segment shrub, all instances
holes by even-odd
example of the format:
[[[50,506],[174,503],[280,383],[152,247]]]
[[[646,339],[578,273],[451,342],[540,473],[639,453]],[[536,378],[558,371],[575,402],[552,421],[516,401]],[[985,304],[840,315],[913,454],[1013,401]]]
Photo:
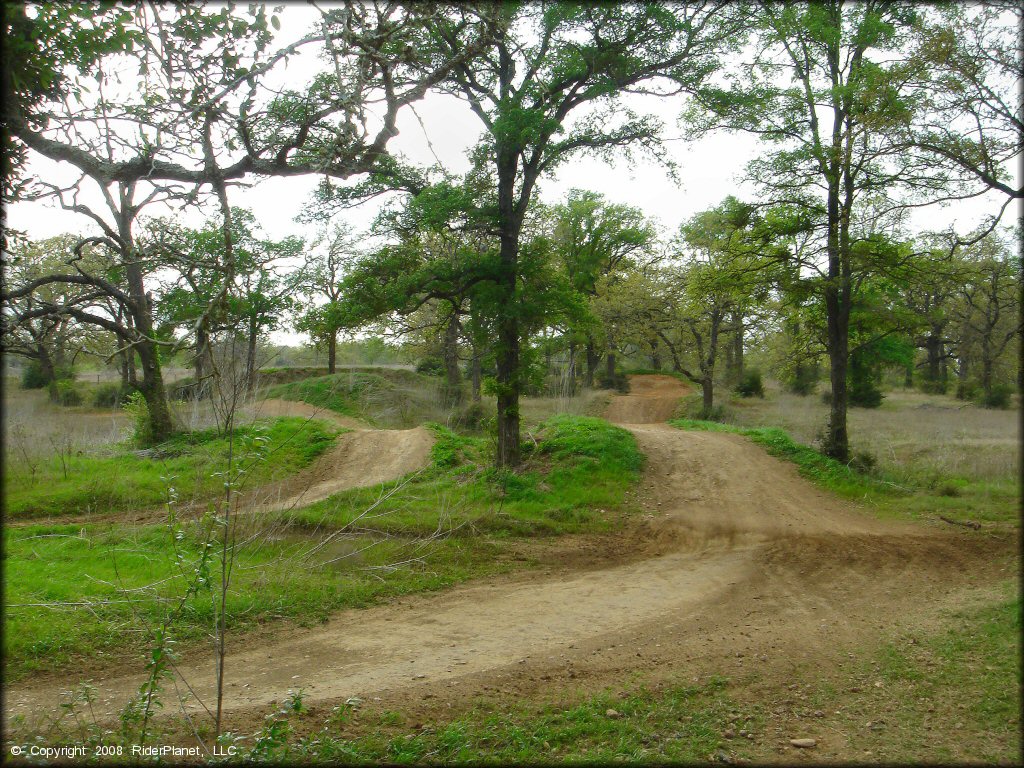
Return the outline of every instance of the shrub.
[[[877,463],[876,457],[868,451],[855,451],[849,463],[850,468],[861,474],[869,474],[875,467]]]
[[[133,431],[132,442],[139,446],[149,446],[152,442],[152,432],[149,418],[148,407],[142,393],[134,390],[128,397],[122,408],[132,417]]]
[[[736,393],[745,398],[754,397],[764,398],[764,392],[762,379],[760,371],[755,369],[751,369],[744,372],[735,389]]]
[[[416,367],[416,372],[428,375],[440,376],[444,374],[444,363],[440,358],[430,357],[419,362]]]
[[[21,376],[21,387],[24,389],[41,389],[52,383],[44,373],[42,367],[38,361],[31,361],[23,368]]]
[[[112,383],[99,384],[93,391],[92,398],[93,405],[97,407],[117,407],[122,405],[127,399],[130,393],[135,390],[129,388],[123,390],[120,384]]]
[[[948,387],[948,381],[940,379],[932,381],[927,379],[920,382],[920,389],[923,393],[930,394],[946,394]]]
[[[883,393],[875,386],[874,382],[867,380],[862,380],[851,382],[848,393],[849,403],[852,406],[856,406],[866,408],[875,408],[879,407],[884,397]]]
[[[77,387],[74,382],[66,379],[60,379],[50,383],[49,388],[49,395],[51,401],[62,406],[77,406],[83,404],[83,396],[81,391]]]
[[[1010,385],[1003,384],[992,385],[990,392],[987,394],[982,393],[978,400],[978,404],[985,408],[996,409],[1005,409],[1009,408],[1013,389]]]

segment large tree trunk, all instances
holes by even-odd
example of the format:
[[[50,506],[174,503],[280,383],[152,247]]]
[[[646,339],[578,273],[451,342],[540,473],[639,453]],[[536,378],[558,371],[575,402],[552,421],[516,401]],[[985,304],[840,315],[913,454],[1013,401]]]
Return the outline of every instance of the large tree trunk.
[[[606,354],[606,374],[608,386],[613,388],[616,371],[616,355],[613,349],[609,348]]]
[[[569,396],[575,395],[576,389],[576,341],[570,341],[568,347],[568,357],[566,375],[567,382],[566,387],[566,391]]]
[[[702,416],[706,419],[712,416],[714,401],[714,391],[713,378],[709,375],[705,375],[701,381],[702,395]]]
[[[969,367],[969,358],[962,353],[958,359],[957,372],[957,376],[958,382],[956,394],[957,399],[967,399]]]
[[[828,351],[830,362],[831,399],[829,420],[824,449],[824,454],[845,464],[849,459],[849,442],[847,421],[848,401],[848,389],[847,376],[849,360],[849,341],[850,281],[848,255],[848,226],[840,217],[838,182],[837,178],[829,191],[828,202],[828,232],[827,236],[828,276],[824,290],[827,326]]]
[[[332,331],[328,333],[327,345],[328,357],[327,365],[329,374],[336,374],[337,338],[337,331]]]
[[[473,401],[479,403],[481,400],[481,388],[482,378],[481,353],[475,345],[472,348],[472,358],[470,367],[471,385],[471,396]]]
[[[173,426],[156,345],[149,342],[140,342],[137,347],[143,372],[142,381],[137,385],[146,402],[149,418],[150,438],[153,443],[159,443],[168,439],[173,434]],[[136,323],[140,328],[144,323]]]
[[[163,442],[172,436],[173,428],[157,345],[148,339],[154,338],[151,301],[145,289],[140,259],[136,257],[130,229],[130,221],[123,213],[119,225],[119,234],[125,249],[125,272],[130,296],[135,306],[131,319],[133,325],[139,337],[133,344],[142,366],[142,381],[137,385],[146,402],[149,421],[149,438],[154,443]]]
[[[584,382],[584,386],[588,388],[593,388],[596,371],[597,366],[600,360],[600,356],[596,352],[595,345],[592,339],[588,339],[585,349],[586,359],[586,366]]]
[[[744,340],[745,330],[742,317],[736,317],[735,322],[735,330],[731,340],[731,343],[735,380],[738,384],[743,378],[744,374]]]
[[[458,362],[459,325],[457,311],[453,308],[445,330],[442,355],[445,369],[446,379],[444,398],[446,406],[458,405],[462,399],[462,383]]]
[[[246,390],[251,390],[255,387],[256,369],[257,343],[258,339],[258,326],[254,317],[249,322],[247,337],[247,346],[244,383]]]
[[[500,270],[497,281],[498,298],[497,317],[496,376],[497,416],[497,444],[496,467],[501,468],[516,468],[520,462],[520,419],[519,406],[520,384],[520,338],[516,292],[518,272],[518,247],[524,211],[518,211],[515,201],[515,191],[518,158],[514,152],[499,147],[497,161],[497,182],[498,206],[501,226],[499,254]],[[524,180],[522,195],[529,199],[529,187]]]

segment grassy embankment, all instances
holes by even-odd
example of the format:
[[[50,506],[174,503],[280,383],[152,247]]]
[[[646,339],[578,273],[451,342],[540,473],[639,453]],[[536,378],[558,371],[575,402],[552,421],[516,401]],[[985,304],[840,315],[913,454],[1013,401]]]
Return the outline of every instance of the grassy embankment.
[[[379,499],[379,491],[350,490],[304,510],[253,517],[247,545],[238,549],[235,581],[227,602],[233,631],[281,617],[315,622],[338,608],[361,606],[388,596],[437,588],[530,563],[505,556],[523,536],[608,530],[623,513],[626,491],[638,481],[642,459],[630,434],[595,418],[555,417],[544,425],[522,473],[497,475],[489,469],[490,445],[485,438],[464,438],[437,426],[433,466],[415,476],[358,523],[358,532],[335,534]],[[196,568],[203,541],[202,521],[193,520],[174,526],[145,526],[126,531],[100,525],[15,527],[6,531],[8,609],[4,648],[8,674],[17,677],[37,670],[58,668],[77,658],[95,659],[136,650],[141,662],[145,641],[125,629],[134,627],[133,610],[150,622],[163,615],[165,598],[181,594]],[[189,604],[171,633],[184,644],[205,636],[213,616],[212,593],[202,590]],[[374,570],[415,557],[414,561],[379,580]],[[312,555],[310,551],[330,535],[331,543]],[[25,604],[84,603],[78,606],[57,605],[49,608]],[[178,570],[177,552],[183,555],[183,570]],[[45,574],[37,565],[49,563]]]
[[[56,518],[73,514],[84,515],[158,506],[167,502],[169,489],[173,487],[180,500],[205,499],[220,492],[228,465],[229,439],[213,429],[183,433],[147,451],[135,451],[121,445],[95,452],[68,451],[31,461],[22,460],[15,452],[6,455],[3,487],[5,516],[11,520],[42,517]],[[248,470],[248,483],[257,484],[295,471],[307,465],[331,445],[338,431],[319,422],[295,418],[282,418],[266,424],[240,427],[235,431],[233,451],[236,466]],[[256,460],[254,450],[258,445],[267,460]]]

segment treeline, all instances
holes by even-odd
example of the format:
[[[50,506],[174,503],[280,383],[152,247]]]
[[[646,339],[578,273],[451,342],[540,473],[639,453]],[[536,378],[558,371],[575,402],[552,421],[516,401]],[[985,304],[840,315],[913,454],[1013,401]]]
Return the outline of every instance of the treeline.
[[[1020,11],[1015,4],[956,5],[805,3],[370,5],[353,2],[323,10],[305,36],[280,46],[278,19],[264,7],[210,9],[202,6],[4,6],[4,192],[7,199],[47,199],[81,215],[91,228],[84,236],[31,243],[4,229],[3,342],[6,350],[35,357],[43,377],[58,377],[69,350],[91,343],[75,336],[104,335],[127,380],[144,397],[152,440],[173,432],[161,365],[167,352],[190,347],[195,385],[242,391],[252,384],[261,336],[284,324],[304,329],[334,357],[339,332],[356,329],[418,335],[437,348],[452,400],[487,389],[497,398],[497,464],[519,464],[519,398],[559,355],[568,389],[615,377],[617,355],[636,349],[699,384],[710,415],[722,364],[735,376],[751,341],[770,340],[785,379],[804,390],[821,360],[832,400],[824,450],[836,459],[848,459],[847,408],[877,402],[880,370],[899,365],[937,390],[955,383],[963,397],[975,386],[992,403],[1017,372],[1008,351],[1019,336],[1019,258],[998,219],[1024,192],[1010,170],[1024,146],[1018,106]],[[676,101],[688,138],[726,130],[758,135],[764,153],[746,169],[757,198],[725,201],[662,238],[640,212],[579,190],[550,208],[538,203],[537,188],[576,155],[642,152],[664,159],[660,121],[627,107],[626,94]],[[481,129],[466,176],[414,166],[387,151],[400,112],[432,91],[465,101]],[[229,197],[239,180],[304,174],[323,178],[306,216],[327,231],[315,249],[296,238],[273,241]],[[972,233],[911,234],[906,221],[913,208],[986,194],[1000,197],[992,216]],[[397,200],[375,221],[372,249],[335,226],[339,210],[384,193]],[[309,83],[281,88],[274,79],[290,55],[319,50],[324,67]],[[210,208],[209,223],[196,231],[146,213],[156,205]],[[30,155],[71,164],[81,176],[67,187],[27,170]]]

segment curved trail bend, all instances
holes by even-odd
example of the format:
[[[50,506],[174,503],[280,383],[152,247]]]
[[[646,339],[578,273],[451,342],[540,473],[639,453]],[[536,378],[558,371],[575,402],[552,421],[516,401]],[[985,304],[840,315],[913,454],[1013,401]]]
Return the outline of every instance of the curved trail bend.
[[[878,637],[879,628],[934,615],[939,605],[958,601],[970,586],[962,576],[978,557],[967,538],[916,526],[878,521],[808,484],[795,470],[737,435],[681,431],[657,422],[670,416],[686,387],[671,377],[634,377],[632,394],[613,397],[607,413],[632,432],[647,459],[641,494],[647,514],[617,539],[612,551],[584,568],[526,572],[427,595],[408,596],[385,606],[341,612],[316,629],[285,628],[267,639],[228,647],[225,708],[238,723],[251,723],[290,690],[303,688],[307,704],[378,694],[390,705],[423,709],[425,695],[452,705],[491,690],[514,696],[547,695],[556,686],[596,690],[645,676],[727,671],[743,655],[774,663],[785,674],[807,654],[833,653],[843,643]],[[136,675],[94,681],[99,693],[96,710],[113,714],[140,685]],[[56,703],[60,686],[8,690],[6,709],[11,713]],[[181,671],[205,702],[212,701],[213,660],[205,658],[182,665]]]

